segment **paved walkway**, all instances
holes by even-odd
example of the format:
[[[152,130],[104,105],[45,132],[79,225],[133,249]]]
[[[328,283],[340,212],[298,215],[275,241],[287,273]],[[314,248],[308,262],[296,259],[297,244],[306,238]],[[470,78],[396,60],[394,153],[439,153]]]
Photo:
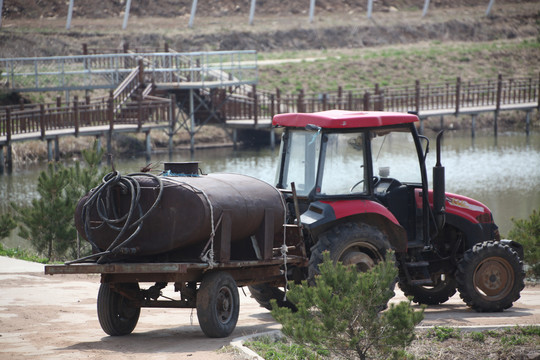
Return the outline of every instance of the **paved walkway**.
[[[96,313],[96,300],[100,279],[99,275],[60,275],[48,276],[43,274],[44,265],[0,256],[0,359],[69,359],[78,358],[120,360],[126,358],[138,360],[156,359],[225,360],[241,359],[246,357],[219,350],[229,345],[235,338],[279,329],[280,325],[275,322],[268,311],[259,307],[246,290],[240,289],[241,307],[239,320],[236,328],[229,338],[209,339],[203,334],[198,325],[196,312],[185,309],[142,309],[140,320],[133,334],[122,337],[109,337],[101,330]],[[510,309],[501,313],[477,313],[466,307],[457,294],[445,304],[427,308],[422,326],[458,326],[478,329],[505,326],[540,324],[540,286],[525,288],[519,301]],[[175,298],[179,295],[173,292],[171,286],[163,290],[165,295]],[[403,293],[399,292],[392,301],[405,301]]]

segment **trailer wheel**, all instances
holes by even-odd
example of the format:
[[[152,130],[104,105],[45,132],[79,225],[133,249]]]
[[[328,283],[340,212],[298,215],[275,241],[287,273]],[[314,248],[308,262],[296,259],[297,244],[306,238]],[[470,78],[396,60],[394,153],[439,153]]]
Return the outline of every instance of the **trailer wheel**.
[[[445,278],[443,281],[440,275],[436,274],[434,279],[434,285],[430,286],[419,286],[406,284],[406,279],[399,282],[399,287],[407,297],[412,296],[414,302],[429,305],[437,305],[445,302],[456,293],[456,282],[453,275],[445,274]]]
[[[331,259],[335,262],[340,261],[345,265],[355,265],[358,271],[366,271],[370,269],[379,261],[384,260],[384,255],[389,245],[383,233],[376,228],[365,224],[345,223],[336,226],[320,235],[318,241],[311,249],[311,256],[309,261],[308,274],[308,281],[311,285],[315,283],[315,276],[320,274],[319,265],[323,260],[323,251],[329,251]]]
[[[227,337],[235,328],[239,314],[239,298],[237,285],[231,275],[225,272],[213,272],[204,276],[197,294],[197,315],[201,329],[208,337],[217,338]]]
[[[271,311],[272,309],[270,302],[270,300],[275,299],[279,307],[285,307],[297,312],[296,306],[288,300],[284,300],[285,292],[279,288],[271,286],[267,283],[261,283],[263,284],[249,285],[248,287],[250,291],[252,297],[258,302],[260,306],[267,309]]]
[[[97,305],[98,318],[103,331],[109,335],[114,336],[120,336],[130,334],[135,328],[139,318],[140,312],[140,307],[130,304],[130,300],[119,292],[113,291],[108,283],[102,283],[98,292]],[[122,289],[128,292],[138,293],[140,291],[138,283],[125,283],[116,285],[117,288]]]
[[[459,263],[456,278],[460,295],[464,302],[478,312],[498,312],[511,307],[516,300],[520,298],[520,292],[524,287],[524,279],[525,275],[522,262],[516,251],[507,245],[493,241],[489,241],[474,245],[472,249],[466,251],[463,258]]]

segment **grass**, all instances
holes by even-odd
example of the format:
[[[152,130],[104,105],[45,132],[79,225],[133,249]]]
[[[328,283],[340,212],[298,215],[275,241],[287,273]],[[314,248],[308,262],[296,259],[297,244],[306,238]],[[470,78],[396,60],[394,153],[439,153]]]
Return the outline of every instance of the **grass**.
[[[532,38],[521,40],[500,40],[478,43],[446,43],[436,42],[412,44],[365,49],[344,49],[316,51],[312,50],[264,54],[259,54],[259,59],[297,59],[314,58],[318,60],[259,66],[259,90],[274,91],[277,87],[284,93],[296,92],[302,87],[306,93],[336,91],[338,86],[348,89],[371,88],[377,83],[382,86],[414,85],[416,79],[424,83],[442,83],[455,80],[458,75],[464,80],[485,79],[496,80],[498,74],[508,77],[532,77],[536,80],[538,75],[537,71],[538,59],[540,55],[540,42]]]
[[[530,354],[537,352],[540,345],[540,326],[536,325],[520,326],[504,329],[464,332],[457,328],[440,326],[429,330],[417,331],[417,338],[406,350],[403,359],[414,360],[437,360],[442,359],[467,360],[472,358],[483,359],[493,358],[502,359],[511,359],[526,358]],[[317,359],[322,360],[333,359],[327,350],[314,351],[307,346],[296,344],[286,338],[275,339],[265,336],[244,344],[265,359],[295,360],[306,359]]]
[[[7,249],[0,243],[0,256],[5,256],[22,260],[46,264],[49,262],[47,258],[42,258],[36,255],[34,255],[25,250],[17,248],[13,248]]]
[[[276,340],[268,336],[263,336],[253,341],[246,342],[245,345],[257,353],[266,360],[313,360],[325,358],[331,354],[326,350],[322,350],[315,351],[303,345],[297,344],[283,337]]]

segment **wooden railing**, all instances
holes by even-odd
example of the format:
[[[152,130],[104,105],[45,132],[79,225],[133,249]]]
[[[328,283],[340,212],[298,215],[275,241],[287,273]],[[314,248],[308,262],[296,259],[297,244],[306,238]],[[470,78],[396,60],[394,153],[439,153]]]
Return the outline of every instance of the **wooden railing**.
[[[270,118],[275,114],[289,112],[312,112],[336,109],[360,111],[375,110],[397,111],[401,112],[416,111],[425,117],[430,115],[430,111],[440,110],[447,113],[455,114],[479,111],[498,111],[510,106],[517,108],[521,104],[528,105],[527,109],[538,108],[540,103],[540,79],[528,78],[505,79],[500,76],[495,80],[463,81],[459,78],[453,83],[431,84],[422,84],[418,81],[410,86],[389,87],[344,91],[340,88],[335,92],[305,95],[303,91],[293,94],[283,94],[278,90],[274,93],[257,91],[256,86],[248,87],[241,87],[235,91],[229,88],[218,88],[208,93],[213,105],[218,108],[221,116],[224,120],[252,120],[256,125],[259,119]],[[12,135],[40,131],[43,137],[47,130],[74,127],[77,134],[79,128],[87,126],[109,125],[112,130],[115,124],[125,123],[141,125],[148,122],[169,122],[170,100],[146,96],[136,101],[126,102],[119,113],[114,108],[120,104],[113,96],[92,101],[88,98],[81,102],[76,98],[72,104],[62,105],[59,100],[54,104],[27,105],[23,104],[0,108],[0,136],[6,136],[8,143]],[[130,85],[118,92],[118,99],[129,97],[135,87],[141,84],[132,78],[133,82],[125,81]],[[137,77],[134,71],[132,77]]]
[[[414,111],[429,117],[429,112],[439,110],[454,114],[468,112],[500,110],[506,106],[517,106],[521,104],[534,104],[538,107],[540,103],[540,77],[536,79],[532,78],[503,79],[501,75],[496,79],[464,82],[458,77],[454,83],[421,84],[418,80],[410,86],[380,87],[376,85],[371,89],[364,89],[344,91],[340,87],[337,92],[332,92],[306,95],[303,91],[292,94],[282,94],[277,88],[275,93],[265,92],[258,92],[255,87],[248,91],[236,92],[232,95],[225,92],[220,97],[228,96],[229,102],[223,107],[226,120],[257,119],[271,117],[275,114],[287,112],[313,112],[334,109],[340,109],[358,111],[392,111],[401,112]]]
[[[168,99],[155,98],[147,99],[126,103],[119,114],[114,114],[114,102],[112,97],[97,99],[91,102],[87,101],[80,102],[76,96],[72,103],[63,105],[58,103],[36,105],[25,107],[22,111],[20,108],[8,107],[0,108],[0,136],[5,136],[7,144],[12,140],[12,136],[21,134],[40,133],[43,140],[49,130],[74,129],[74,134],[78,136],[80,128],[94,126],[107,126],[112,131],[117,124],[136,124],[139,131],[144,124],[151,124],[168,123],[170,119],[171,104]]]

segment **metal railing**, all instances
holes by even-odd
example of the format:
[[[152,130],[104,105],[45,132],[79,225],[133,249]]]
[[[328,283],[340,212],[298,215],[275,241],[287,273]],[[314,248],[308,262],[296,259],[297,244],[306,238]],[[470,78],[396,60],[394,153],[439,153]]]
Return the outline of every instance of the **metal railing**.
[[[14,58],[0,59],[0,83],[10,90],[20,92],[114,89],[137,67],[140,59],[144,59],[145,72],[150,73],[157,83],[173,83],[196,82],[200,85],[228,86],[233,83],[244,84],[253,84],[257,82],[257,56],[256,51],[240,51],[201,52],[179,53],[143,53],[109,54],[51,57],[27,58]]]

